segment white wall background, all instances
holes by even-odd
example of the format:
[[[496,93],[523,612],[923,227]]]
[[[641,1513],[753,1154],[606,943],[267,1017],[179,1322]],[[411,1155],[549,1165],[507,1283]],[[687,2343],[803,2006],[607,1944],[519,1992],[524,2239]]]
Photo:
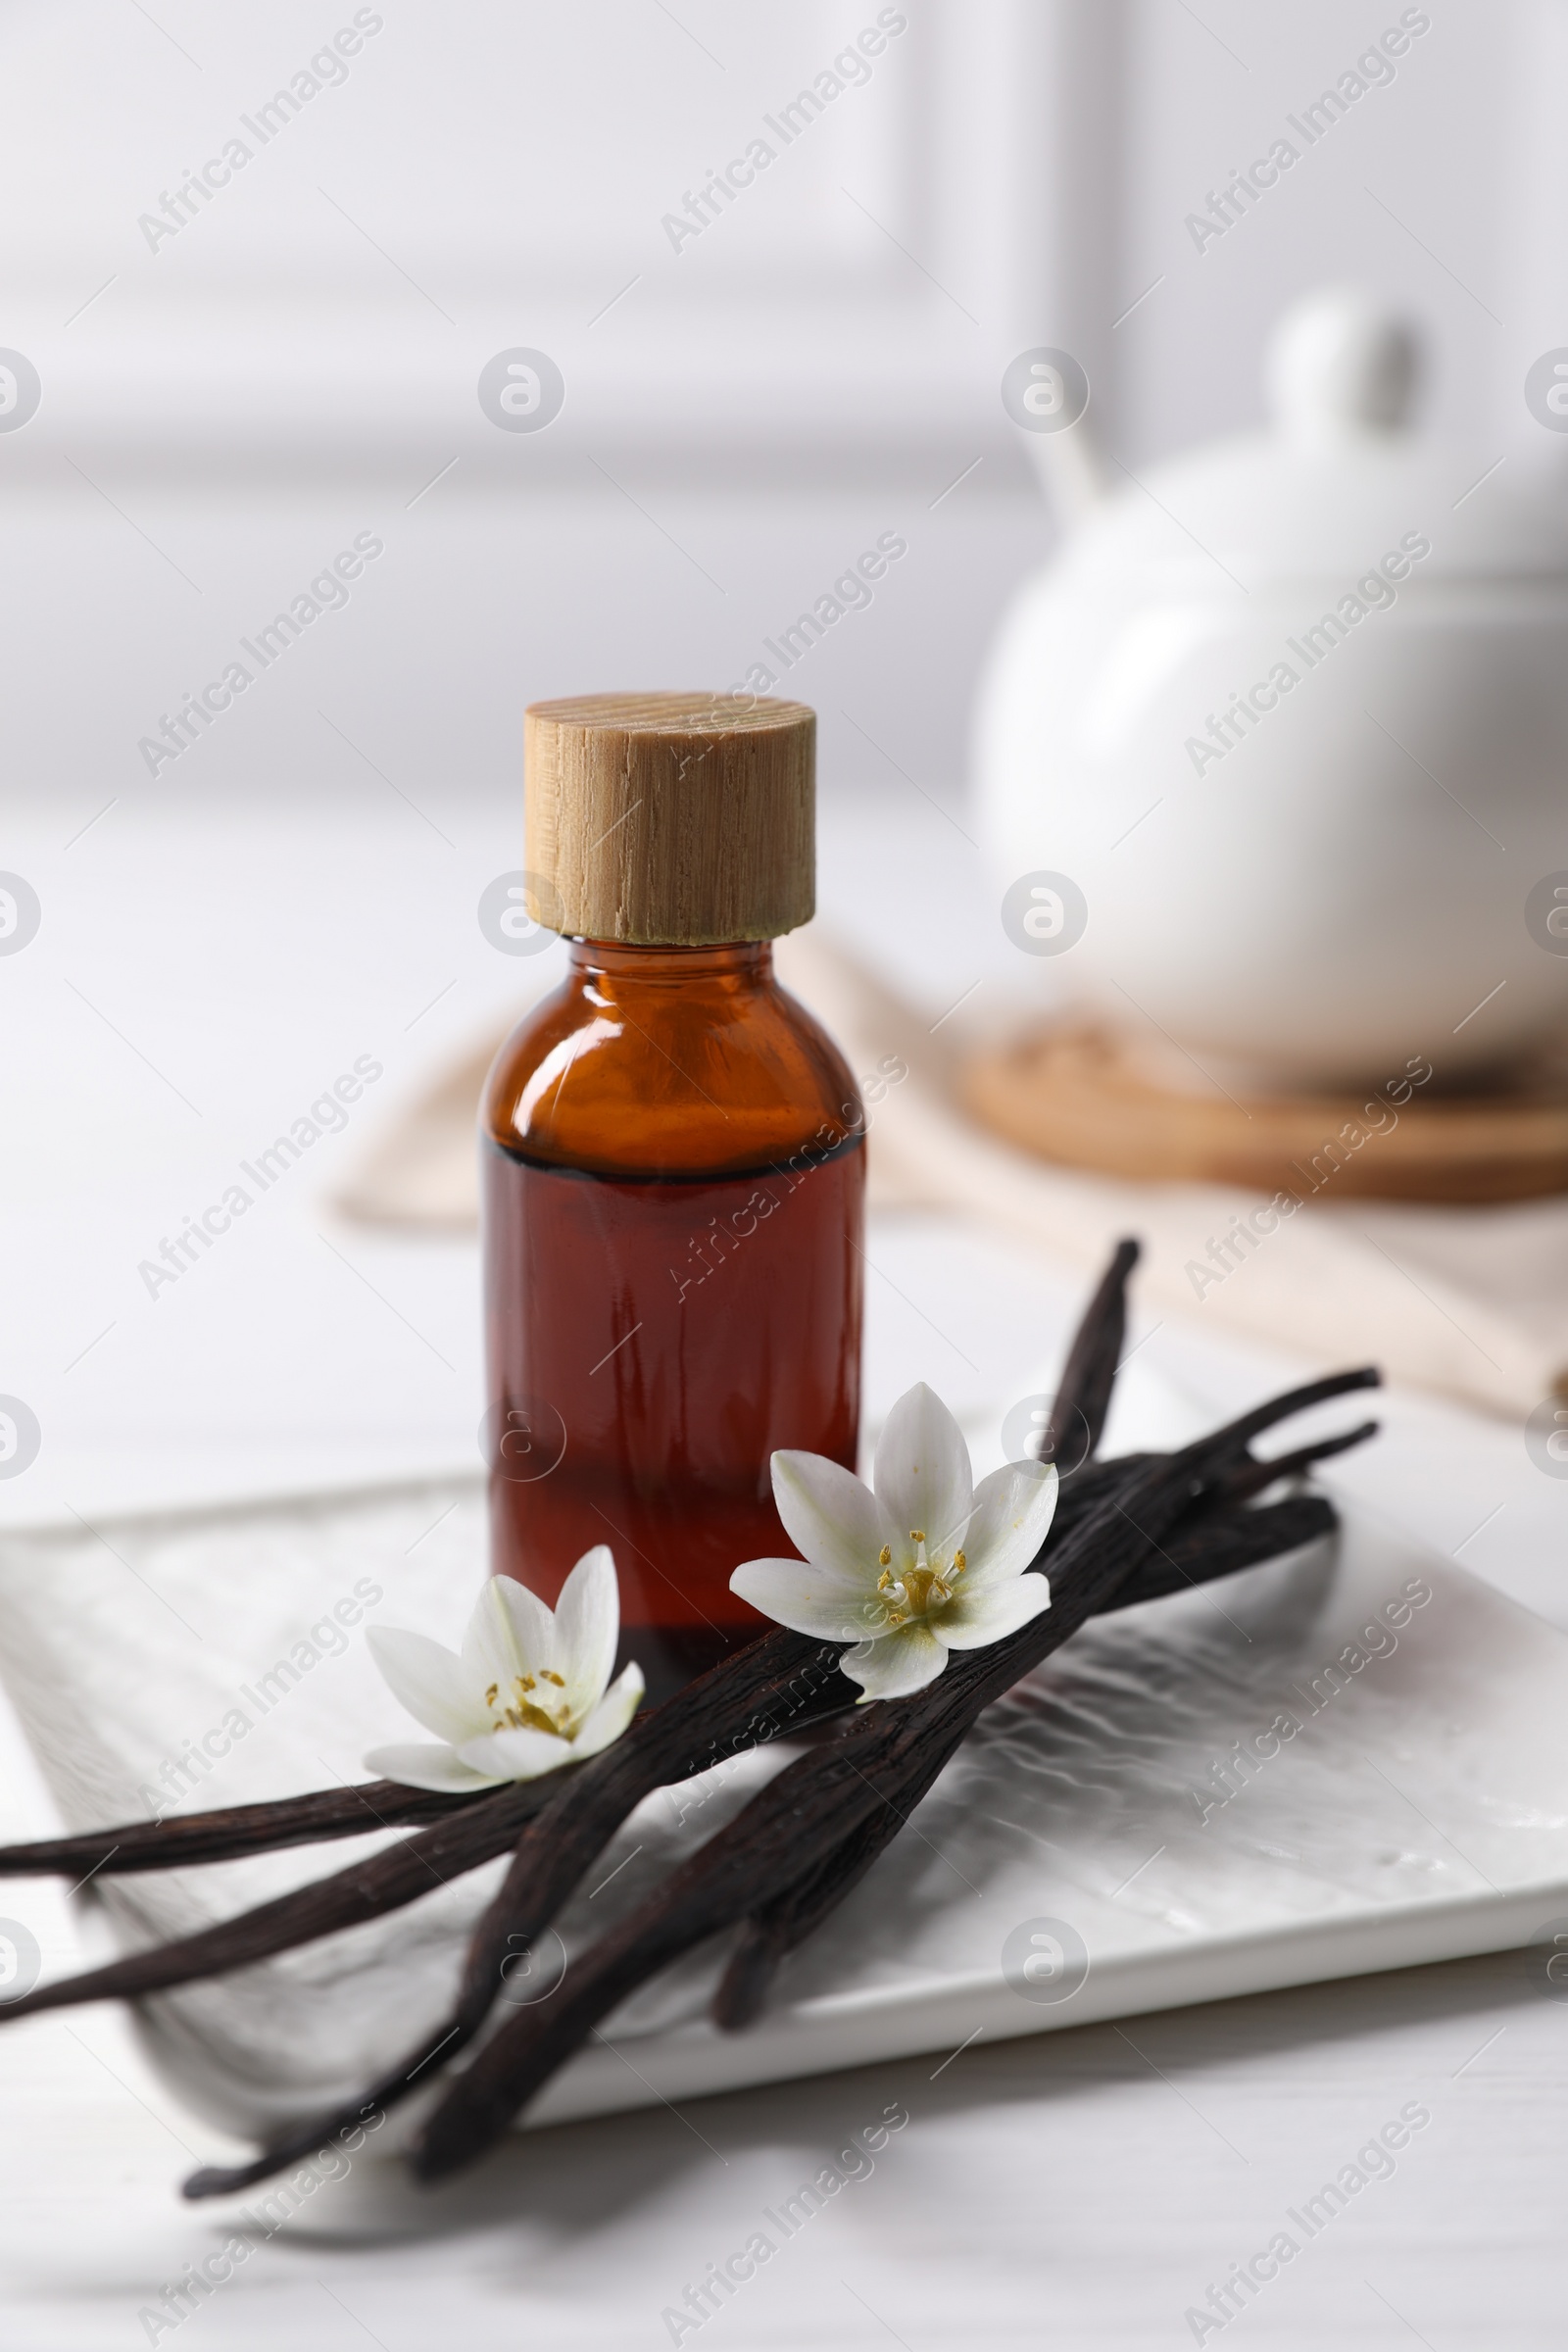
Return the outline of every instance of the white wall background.
[[[913,781],[956,801],[974,671],[998,608],[1054,530],[997,389],[1004,362],[1027,342],[1065,343],[1091,370],[1094,429],[1128,466],[1259,416],[1259,349],[1281,306],[1302,288],[1348,276],[1395,297],[1429,332],[1431,422],[1491,458],[1533,432],[1518,392],[1526,365],[1565,330],[1555,168],[1564,30],[1557,0],[1435,0],[1393,83],[1370,91],[1246,220],[1198,253],[1183,219],[1401,13],[1349,0],[1300,10],[1247,0],[906,0],[906,27],[721,218],[675,253],[660,220],[877,17],[874,5],[582,0],[569,13],[524,0],[386,0],[359,54],[249,164],[155,251],[137,222],[354,18],[350,6],[37,1],[0,23],[0,202],[8,227],[2,342],[25,352],[44,380],[37,416],[0,441],[0,617],[12,655],[0,741],[7,785],[59,808],[63,839],[115,798],[117,825],[157,802],[307,792],[354,810],[367,769],[316,714],[322,710],[419,805],[516,785],[518,713],[530,697],[620,682],[725,684],[882,529],[907,537],[908,557],[790,681],[823,710],[825,784]],[[362,528],[388,551],[362,588],[179,764],[148,778],[137,738]],[[566,376],[565,408],[541,434],[502,434],[480,413],[474,385],[485,359],[514,344],[547,349]]]

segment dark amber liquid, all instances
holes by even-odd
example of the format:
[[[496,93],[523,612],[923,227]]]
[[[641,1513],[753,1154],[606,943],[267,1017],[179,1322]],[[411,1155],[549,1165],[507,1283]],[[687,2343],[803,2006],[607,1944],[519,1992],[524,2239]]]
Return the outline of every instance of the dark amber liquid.
[[[864,1126],[853,1081],[814,1024],[772,985],[762,951],[749,950],[740,972],[698,977],[662,1000],[633,971],[592,976],[581,993],[605,1040],[582,1048],[583,1023],[569,1002],[497,1062],[483,1142],[492,1563],[553,1603],[572,1563],[596,1543],[612,1546],[620,1583],[623,1658],[637,1658],[657,1699],[765,1627],[728,1589],[733,1568],[752,1557],[794,1554],[772,1502],[768,1462],[775,1448],[798,1446],[855,1467],[858,1416]],[[548,1054],[571,1047],[571,1079],[551,1102]],[[574,1100],[577,1152],[622,1165],[560,1164]],[[737,1168],[732,1155],[749,1129],[772,1152]],[[677,1164],[727,1152],[731,1163],[708,1170]]]

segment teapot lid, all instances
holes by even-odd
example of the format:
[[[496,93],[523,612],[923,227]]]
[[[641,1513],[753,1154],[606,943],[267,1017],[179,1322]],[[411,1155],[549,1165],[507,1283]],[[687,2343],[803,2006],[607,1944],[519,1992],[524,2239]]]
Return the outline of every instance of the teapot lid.
[[[1217,566],[1245,590],[1288,579],[1352,580],[1412,534],[1431,544],[1421,577],[1537,577],[1568,571],[1568,512],[1555,483],[1511,480],[1516,464],[1418,437],[1408,426],[1420,357],[1414,330],[1383,305],[1353,289],[1331,289],[1306,297],[1284,315],[1270,339],[1264,370],[1272,429],[1209,443],[1150,469],[1091,511],[1077,554],[1094,572],[1152,571],[1168,586],[1213,587]]]

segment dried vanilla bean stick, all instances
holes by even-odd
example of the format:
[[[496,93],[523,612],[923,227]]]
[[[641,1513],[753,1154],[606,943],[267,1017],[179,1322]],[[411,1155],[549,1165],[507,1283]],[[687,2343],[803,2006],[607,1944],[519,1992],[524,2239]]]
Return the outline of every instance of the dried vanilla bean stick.
[[[882,1810],[869,1816],[830,1854],[815,1861],[804,1878],[747,1917],[710,2007],[714,2023],[728,2032],[745,2029],[760,2014],[778,1965],[837,1908],[902,1828],[937,1774],[922,1767],[909,1782],[889,1792]],[[1185,1535],[1173,1532],[1165,1551],[1116,1593],[1105,1613],[1202,1585],[1298,1548],[1333,1531],[1338,1519],[1332,1504],[1322,1496],[1298,1496],[1265,1508],[1215,1514]]]
[[[564,1788],[602,1768],[596,1759],[551,1780],[506,1784],[466,1803],[454,1814],[360,1863],[189,1936],[47,1985],[0,2007],[0,2025],[37,2010],[110,1997],[130,1997],[237,1968],[394,1910],[507,1850],[527,1819],[559,1802]],[[749,1722],[770,1706],[780,1726],[792,1727],[826,1704],[848,1705],[858,1693],[836,1670],[837,1650],[780,1631],[711,1672],[730,1679],[729,1703],[689,1701],[700,1686],[694,1685],[643,1719],[602,1760],[609,1764],[631,1748],[646,1754],[645,1781],[631,1804],[653,1788],[701,1770],[716,1760],[731,1735],[750,1745]],[[732,1670],[750,1659],[744,1680]]]
[[[838,1671],[839,1644],[821,1644],[781,1628],[725,1660],[634,1723],[620,1741],[567,1776],[522,1785],[538,1792],[545,1835],[537,1846],[551,1917],[622,1821],[646,1795],[756,1744],[764,1743],[854,1705],[859,1690]],[[388,2109],[417,2087],[437,2051],[448,2063],[474,2037],[503,1987],[505,1967],[527,1950],[529,1938],[511,1934],[503,1923],[492,1967],[481,1979],[470,1966],[456,2008],[435,2029],[374,2082],[333,2111],[313,2118],[272,2141],[257,2158],[240,2166],[203,2168],[183,2184],[187,2199],[227,2194],[250,2185],[356,2125],[368,2111]]]
[[[438,2055],[448,2065],[471,2039],[484,2020],[478,1999],[452,2014],[375,2082],[355,2092],[336,2109],[313,2116],[273,2141],[257,2158],[239,2166],[203,2168],[185,2183],[184,2195],[194,2198],[236,2193],[308,2155],[371,2113],[384,2113],[429,2081],[428,2068]],[[1299,1497],[1269,1508],[1224,1514],[1171,1540],[1168,1562],[1157,1557],[1128,1585],[1112,1605],[1130,1605],[1239,1571],[1277,1551],[1295,1548],[1333,1526],[1332,1507],[1318,1497]],[[888,1832],[865,1845],[864,1869],[903,1821],[883,1809]],[[780,1947],[772,1965],[816,1923],[813,1917]],[[854,1882],[847,1876],[841,1888],[822,1903],[821,1917]],[[892,1799],[904,1816],[915,1798],[903,1791]]]
[[[922,1756],[907,1778],[880,1791],[882,1801],[802,1878],[747,1912],[709,2011],[720,2030],[739,2032],[754,2023],[764,2007],[773,1979],[782,1960],[831,1915],[895,1838],[955,1753],[964,1733],[949,1745]]]
[[[133,1997],[238,1968],[399,1908],[502,1853],[514,1842],[519,1824],[541,1805],[539,1783],[505,1784],[458,1813],[348,1868],[195,1934],[45,1985],[0,2006],[0,2025],[38,2011],[113,1997]]]
[[[1159,1552],[1119,1592],[1104,1613],[1191,1591],[1300,1548],[1337,1530],[1340,1516],[1328,1496],[1302,1494],[1270,1505],[1230,1508],[1178,1524]]]
[[[827,1855],[818,1855],[806,1875],[746,1919],[712,2003],[711,2014],[721,2030],[740,2031],[760,2015],[774,1974],[786,1953],[806,1938],[849,1893],[904,1825],[947,1758],[890,1793],[881,1812],[871,1815]],[[1050,1461],[1084,1441],[1083,1456],[1063,1487],[1042,1558],[1060,1544],[1065,1532],[1126,1478],[1129,1462],[1095,1467],[1125,1336],[1127,1283],[1141,1253],[1137,1242],[1121,1241],[1082,1318],[1065,1359],[1040,1459]],[[1268,1556],[1266,1549],[1248,1554],[1244,1537],[1238,1565]],[[1116,1605],[1151,1596],[1141,1590],[1118,1596]],[[1158,1591],[1176,1590],[1182,1570],[1178,1569]],[[1169,1557],[1179,1559],[1179,1540],[1173,1532]]]
[[[441,2179],[481,2154],[605,2015],[648,1977],[710,1935],[734,1924],[800,1876],[802,1854],[839,1845],[927,1764],[935,1775],[981,1707],[1046,1651],[1039,1640],[1021,1659],[1016,1634],[985,1650],[956,1654],[934,1685],[911,1700],[886,1701],[856,1716],[840,1739],[800,1758],[754,1797],[741,1814],[583,1956],[549,2002],[505,2021],[444,2092],[413,2149],[414,2170],[421,2180]],[[1144,1546],[1136,1531],[1108,1507],[1067,1544],[1086,1558],[1075,1591],[1058,1566],[1055,1580],[1083,1609],[1130,1574]],[[1152,1472],[1135,1481],[1133,1493],[1144,1513],[1161,1526]],[[548,1925],[548,1913],[519,1899],[510,1917],[528,1936]],[[1186,1477],[1166,1473],[1167,1516],[1174,1517],[1185,1495]],[[1058,1617],[1061,1600],[1023,1632],[1027,1634]],[[1069,1632],[1083,1620],[1068,1601]]]
[[[680,1776],[675,1769],[660,1767],[653,1750],[637,1759],[628,1751],[661,1728],[666,1740],[673,1726],[660,1720],[683,1714],[683,1702],[696,1696],[710,1735],[714,1728],[713,1700],[741,1661],[730,1660],[638,1725],[619,1746],[558,1791],[549,1819],[540,1814],[536,1833],[525,1832],[507,1882],[479,1935],[462,1999],[452,2016],[397,2067],[333,2116],[319,2116],[244,2167],[207,2170],[187,2183],[187,2195],[223,2193],[249,2184],[355,2120],[367,2103],[385,2106],[418,2083],[436,2051],[449,2063],[477,2033],[495,1999],[506,1963],[547,1924],[627,1812],[650,1787]],[[854,1686],[832,1673],[812,1713],[825,1713],[858,1695]],[[1119,1315],[1119,1287],[1102,1286],[1087,1319]],[[707,1761],[749,1741],[713,1737]],[[1170,1590],[1180,1573],[1151,1562],[1163,1581],[1150,1591]],[[782,1642],[798,1642],[794,1636],[768,1636],[747,1657]],[[1113,1365],[1119,1338],[1111,1331],[1100,1356]],[[1133,1253],[1127,1250],[1113,1270],[1121,1281]],[[775,1732],[795,1727],[787,1721],[759,1727]],[[1079,1514],[1068,1508],[1060,1515],[1065,1525]],[[518,1914],[519,1880],[527,1898]],[[837,1654],[830,1649],[820,1653],[824,1662]],[[581,1787],[590,1772],[596,1787]]]
[[[1249,1499],[1281,1481],[1300,1477],[1324,1461],[1363,1444],[1380,1432],[1380,1423],[1369,1421],[1272,1458],[1245,1453],[1233,1469],[1213,1479],[1196,1509],[1210,1510]],[[1151,1453],[1136,1453],[1088,1463],[1069,1481],[1064,1481],[1047,1545],[1055,1545],[1063,1529],[1075,1525],[1110,1492],[1119,1486],[1128,1469],[1169,1457]],[[1031,1565],[1045,1565],[1044,1558]]]
[[[1127,1282],[1141,1254],[1141,1246],[1133,1239],[1120,1241],[1075,1334],[1058,1384],[1048,1430],[1038,1452],[1042,1462],[1056,1462],[1065,1453],[1070,1459],[1065,1479],[1098,1453],[1125,1338]],[[1085,1441],[1082,1453],[1073,1461],[1079,1436]]]
[[[551,1914],[625,1816],[652,1789],[700,1770],[757,1737],[751,1721],[765,1717],[772,1738],[855,1703],[856,1687],[818,1661],[832,1654],[798,1636],[772,1635],[710,1672],[714,1685],[730,1683],[743,1658],[761,1667],[764,1644],[776,1669],[715,1707],[720,1691],[693,1686],[643,1719],[595,1770],[594,1786],[582,1800],[575,1792],[586,1767],[556,1784],[514,1784],[470,1800],[433,1800],[441,1818],[437,1826],[351,1868],[189,1936],[40,1988],[0,2008],[0,2023],[38,2010],[110,1997],[131,1997],[237,1968],[401,1907],[440,1884],[496,1857],[530,1819],[565,1817],[566,1835],[551,1838],[553,1869],[541,1873],[545,1888],[556,1886]],[[493,1946],[471,1970],[460,2015],[481,2023],[503,1962],[514,1952],[519,1936],[498,1922]],[[156,1862],[146,1847],[133,1865],[143,1869],[215,1858],[181,1850],[177,1833],[203,1819],[190,1816],[190,1824],[165,1824],[174,1849]],[[802,1697],[814,1669],[818,1687],[808,1708]],[[320,1793],[332,1805],[358,1792],[334,1791]],[[416,1819],[423,1792],[407,1791]],[[14,1849],[17,1867],[35,1849]],[[131,1825],[145,1836],[154,1825]]]
[[[385,2075],[332,2112],[310,2118],[246,2165],[209,2167],[186,2181],[186,2197],[216,2197],[249,2187],[349,2129],[368,2112],[383,2112],[428,2081],[428,2066],[438,2053],[447,2064],[471,2040],[489,2008],[480,1987]],[[1173,1534],[1167,1557],[1153,1557],[1113,1602],[1118,1606],[1155,1598],[1214,1574],[1230,1574],[1276,1550],[1290,1550],[1331,1527],[1334,1512],[1318,1498],[1299,1498],[1265,1512],[1231,1512],[1204,1523],[1196,1517],[1188,1534]],[[584,1834],[562,1877],[581,1877],[601,1844]],[[624,1789],[603,1817],[612,1818],[631,1789]],[[796,1637],[770,1636],[765,1638],[768,1649]],[[864,1868],[868,1868],[880,1844],[867,1844]],[[819,1685],[827,1694],[842,1676]],[[904,1812],[915,1797],[897,1797]],[[808,1704],[808,1691],[794,1691]]]
[[[319,1842],[393,1828],[421,1826],[472,1806],[488,1791],[449,1796],[388,1781],[378,1781],[288,1798],[176,1816],[166,1822],[136,1822],[0,1849],[0,1877],[119,1875],[211,1863],[305,1843]]]
[[[303,1843],[315,1843],[395,1828],[418,1827],[472,1808],[496,1793],[492,1788],[453,1795],[419,1789],[397,1782],[377,1781],[277,1800],[177,1816],[164,1822],[135,1822],[0,1848],[0,1877],[118,1875],[207,1864]],[[723,1672],[734,1671],[760,1647],[757,1643],[723,1661]],[[854,1688],[847,1685],[839,1703],[854,1703]],[[563,1778],[572,1778],[577,1767],[567,1766]]]
[[[506,1851],[521,1823],[550,1804],[590,1769],[580,1765],[550,1781],[514,1784],[457,1800],[398,1788],[402,1809],[370,1822],[345,1814],[344,1803],[361,1791],[318,1791],[328,1838],[435,1818],[436,1829],[205,1931],[35,1990],[0,2007],[0,2025],[36,2010],[112,1997],[131,1997],[238,1968],[390,1911]],[[608,1831],[598,1831],[594,1852],[649,1789],[690,1776],[764,1738],[779,1737],[855,1703],[858,1690],[836,1671],[837,1652],[788,1633],[768,1634],[711,1670],[712,1690],[693,1684],[639,1721],[606,1760],[640,1761],[626,1779],[633,1793],[611,1798],[622,1808]],[[10,1875],[64,1873],[84,1860],[90,1868],[124,1840],[132,1854],[121,1867],[144,1870],[220,1859],[313,1837],[303,1820],[282,1839],[272,1834],[279,1813],[312,1807],[304,1797],[270,1808],[242,1808],[162,1825],[145,1823],[5,1850]],[[247,1845],[244,1818],[254,1810],[271,1815],[260,1842]]]
[[[1189,1533],[1173,1533],[1165,1557],[1153,1557],[1116,1597],[1112,1605],[1128,1605],[1250,1566],[1274,1552],[1296,1548],[1333,1526],[1332,1507],[1319,1497],[1299,1497],[1264,1510],[1241,1510],[1195,1522]],[[185,2195],[194,2198],[238,2192],[303,2157],[372,2113],[385,2111],[429,2080],[427,2070],[437,2056],[447,2065],[472,2037],[483,2021],[478,2001],[448,2017],[382,2077],[328,2113],[316,2115],[272,2142],[260,2156],[240,2166],[205,2168],[186,2182]],[[821,1917],[854,1882],[847,1874],[837,1894],[824,1886]],[[908,1788],[894,1793],[893,1801],[902,1817],[916,1799]],[[863,1870],[886,1842],[885,1834],[865,1843]],[[877,1817],[896,1831],[901,1821],[884,1806]],[[798,1941],[815,1921],[804,1921],[789,1942]]]
[[[858,1713],[840,1739],[791,1764],[655,1895],[588,1952],[544,2013],[527,2010],[505,2022],[449,2088],[423,2129],[413,2159],[419,2178],[436,2179],[474,2159],[619,1998],[681,1951],[741,1918],[799,1877],[802,1851],[838,1845],[932,1754],[944,1760],[982,1708],[1067,1638],[1129,1580],[1148,1552],[1172,1527],[1207,1479],[1234,1468],[1253,1436],[1296,1411],[1377,1381],[1376,1372],[1358,1371],[1320,1381],[1259,1406],[1209,1437],[1133,1474],[1125,1505],[1109,1500],[1069,1536],[1053,1559],[1054,1607],[986,1650],[958,1653],[927,1690]],[[500,1929],[529,1941],[546,1926],[561,1895],[547,1869],[536,1900],[532,1876],[517,1867],[539,1842],[540,1820],[524,1829],[508,1882],[476,1942],[475,1957],[494,1972]]]
[[[1220,1489],[1228,1500],[1241,1500],[1262,1492],[1282,1479],[1298,1477],[1325,1461],[1362,1445],[1379,1433],[1380,1424],[1369,1420],[1333,1437],[1308,1444],[1289,1453],[1272,1457],[1249,1457]]]
[[[882,1813],[870,1816],[831,1854],[816,1857],[808,1873],[745,1921],[711,2006],[714,2022],[726,2031],[741,2031],[760,2014],[780,1961],[829,1916],[884,1850],[936,1776],[924,1771],[890,1795]],[[1125,1284],[1139,1253],[1135,1242],[1120,1245],[1071,1346],[1053,1409],[1046,1457],[1059,1450],[1058,1438],[1080,1421],[1089,1446],[1077,1478],[1065,1486],[1045,1553],[1126,1472],[1126,1462],[1091,1467],[1101,1440],[1125,1328]],[[1299,1497],[1264,1511],[1192,1513],[1172,1531],[1167,1545],[1108,1605],[1121,1608],[1248,1567],[1315,1540],[1338,1525],[1333,1506],[1321,1497]],[[1361,1443],[1377,1431],[1370,1423],[1267,1462],[1250,1460],[1224,1482],[1224,1493],[1233,1503]]]

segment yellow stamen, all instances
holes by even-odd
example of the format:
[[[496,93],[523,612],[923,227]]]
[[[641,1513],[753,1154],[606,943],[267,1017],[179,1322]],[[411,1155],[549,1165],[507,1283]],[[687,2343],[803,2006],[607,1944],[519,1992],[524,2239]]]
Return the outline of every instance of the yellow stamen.
[[[541,1673],[541,1679],[551,1682],[559,1688],[564,1689],[564,1678],[553,1670],[543,1669]]]
[[[891,1559],[890,1547],[884,1544],[878,1555],[878,1564],[885,1569],[889,1566]]]
[[[543,1709],[524,1699],[516,1706],[504,1709],[504,1721],[495,1727],[517,1729],[529,1728],[544,1732],[555,1737],[566,1737],[565,1728]]]
[[[967,1565],[965,1553],[960,1549],[956,1555],[954,1565],[955,1575],[963,1573]]]
[[[922,1544],[926,1541],[925,1532],[918,1530],[909,1530],[909,1540],[914,1543]]]
[[[493,1682],[487,1689],[485,1695],[485,1703],[487,1707],[494,1707],[498,1695],[499,1686]]]

